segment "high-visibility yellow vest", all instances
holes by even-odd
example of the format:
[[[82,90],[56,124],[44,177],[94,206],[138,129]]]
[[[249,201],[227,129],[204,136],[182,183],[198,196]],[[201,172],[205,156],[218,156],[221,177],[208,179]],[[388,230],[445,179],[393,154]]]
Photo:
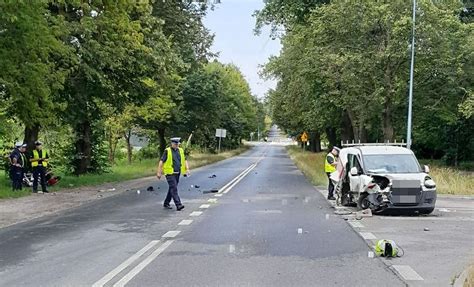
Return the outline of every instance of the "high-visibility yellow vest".
[[[38,150],[34,149],[36,150],[33,150],[33,159],[37,159],[41,158],[39,156]],[[39,161],[33,161],[31,164],[32,167],[37,167],[39,165]],[[46,150],[42,150],[42,154],[43,158],[47,157],[47,152]],[[46,167],[48,165],[47,161],[43,161],[42,164],[43,167]]]
[[[327,173],[331,173],[335,171],[336,171],[336,167],[332,165],[328,162],[327,157],[329,156],[333,158],[334,162],[336,162],[336,160],[335,156],[331,153],[330,153],[326,156],[325,161],[325,172]]]
[[[163,171],[165,175],[170,175],[174,174],[173,161],[173,154],[170,147],[166,148],[167,154],[167,159],[163,167]],[[185,156],[183,148],[179,148],[180,155],[181,159],[181,168],[180,173],[184,175],[187,171],[185,161]]]

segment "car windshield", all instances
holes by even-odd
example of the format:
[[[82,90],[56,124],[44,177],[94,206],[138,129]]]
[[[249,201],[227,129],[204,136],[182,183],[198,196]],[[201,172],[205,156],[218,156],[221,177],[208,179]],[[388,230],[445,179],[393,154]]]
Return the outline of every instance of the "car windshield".
[[[409,154],[386,154],[382,155],[365,155],[364,158],[365,169],[370,173],[416,173],[420,172],[420,168],[418,163],[416,159],[413,155]]]

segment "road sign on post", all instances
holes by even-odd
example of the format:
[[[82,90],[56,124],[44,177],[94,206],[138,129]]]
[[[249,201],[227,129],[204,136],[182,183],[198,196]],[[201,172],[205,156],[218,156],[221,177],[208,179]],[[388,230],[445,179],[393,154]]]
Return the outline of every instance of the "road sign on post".
[[[303,150],[304,152],[306,148],[306,144],[308,141],[308,134],[306,132],[302,132],[304,133],[300,136],[302,137],[300,138],[303,143]]]
[[[219,139],[218,149],[218,153],[220,153],[221,143],[221,139],[226,137],[226,129],[216,129],[216,137],[220,138]]]
[[[308,140],[308,134],[306,132],[303,132],[302,136],[301,134],[301,141],[303,142],[307,142]]]

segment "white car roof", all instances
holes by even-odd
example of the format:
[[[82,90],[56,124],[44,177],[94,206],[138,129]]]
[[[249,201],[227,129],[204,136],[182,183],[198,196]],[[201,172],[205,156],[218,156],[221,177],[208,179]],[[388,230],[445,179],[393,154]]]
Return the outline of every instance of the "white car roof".
[[[412,154],[414,153],[410,150],[406,148],[397,146],[387,146],[382,145],[378,146],[359,146],[353,147],[360,150],[363,155],[378,154]]]

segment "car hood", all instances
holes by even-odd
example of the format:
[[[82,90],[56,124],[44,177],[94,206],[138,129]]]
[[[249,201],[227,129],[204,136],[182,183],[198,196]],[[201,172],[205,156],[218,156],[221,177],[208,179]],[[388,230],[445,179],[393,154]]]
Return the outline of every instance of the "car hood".
[[[371,174],[369,175],[378,176],[382,176],[387,178],[391,181],[419,181],[421,186],[422,185],[424,181],[426,176],[428,176],[428,174],[424,173],[386,173],[384,174]]]

